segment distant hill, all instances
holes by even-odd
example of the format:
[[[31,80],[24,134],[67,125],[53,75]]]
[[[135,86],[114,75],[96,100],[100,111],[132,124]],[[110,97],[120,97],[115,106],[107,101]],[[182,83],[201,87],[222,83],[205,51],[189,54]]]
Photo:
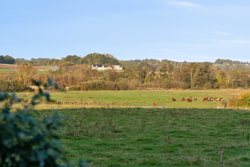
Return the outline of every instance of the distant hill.
[[[120,64],[119,62],[113,55],[109,54],[108,54],[92,53],[90,54],[89,54],[82,58],[82,63],[85,64],[97,64],[112,65],[116,65]]]

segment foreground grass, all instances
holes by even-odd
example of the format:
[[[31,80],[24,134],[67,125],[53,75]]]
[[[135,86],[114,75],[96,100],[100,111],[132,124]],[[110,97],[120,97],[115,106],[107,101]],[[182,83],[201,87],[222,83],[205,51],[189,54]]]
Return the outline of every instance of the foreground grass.
[[[206,167],[213,166],[222,166],[222,162],[226,166],[250,166],[250,145],[249,141],[250,127],[250,113],[245,111],[227,110],[199,109],[144,109],[136,108],[134,109],[71,109],[59,110],[65,119],[65,124],[60,133],[66,150],[66,154],[73,162],[80,158],[87,160],[91,166],[95,167],[102,166],[132,166],[136,167],[155,166],[160,166],[164,167],[169,166],[179,167],[188,166],[202,166]],[[46,110],[36,113],[37,117],[41,118],[52,114],[54,110]]]
[[[227,101],[239,95],[250,90],[224,89],[226,90],[140,90],[118,91],[78,91],[56,92],[52,92],[52,98],[62,103],[59,105],[53,105],[55,104],[47,105],[40,105],[40,108],[53,108],[57,109],[64,108],[71,108],[92,107],[96,108],[100,107],[111,108],[117,108],[140,107],[151,107],[178,108],[224,108],[222,102],[204,102],[201,100],[205,97],[222,97]],[[199,99],[191,103],[181,101],[182,97],[195,97]],[[22,93],[19,95],[26,97],[31,96],[31,93]],[[173,102],[171,98],[176,98],[178,102]]]

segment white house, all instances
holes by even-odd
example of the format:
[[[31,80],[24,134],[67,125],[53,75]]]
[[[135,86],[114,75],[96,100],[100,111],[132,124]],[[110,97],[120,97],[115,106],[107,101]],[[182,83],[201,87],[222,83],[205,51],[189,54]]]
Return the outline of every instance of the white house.
[[[116,71],[123,71],[123,67],[120,65],[113,65],[113,69]]]
[[[108,70],[112,70],[112,67],[110,66],[106,66],[102,64],[92,64],[92,69],[94,70],[103,71]]]
[[[92,64],[91,68],[94,70],[100,71],[111,70],[119,71],[123,71],[123,67],[120,65],[110,65],[96,64]]]

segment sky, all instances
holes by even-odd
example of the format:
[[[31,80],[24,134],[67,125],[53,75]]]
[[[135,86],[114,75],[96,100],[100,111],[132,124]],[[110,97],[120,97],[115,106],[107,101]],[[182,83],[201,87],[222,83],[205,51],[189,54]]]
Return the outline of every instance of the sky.
[[[241,61],[250,61],[250,0],[0,0],[0,55],[10,55],[16,58],[60,58],[73,54],[81,56],[94,52],[103,53],[109,53],[121,60],[141,59],[152,58],[161,60],[166,59],[177,61],[214,61],[218,58],[238,60]]]

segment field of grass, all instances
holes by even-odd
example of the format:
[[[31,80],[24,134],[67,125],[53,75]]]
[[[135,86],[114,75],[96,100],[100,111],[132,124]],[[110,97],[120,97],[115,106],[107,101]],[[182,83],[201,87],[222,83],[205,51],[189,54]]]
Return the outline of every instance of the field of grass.
[[[245,111],[235,110],[197,109],[152,109],[133,108],[129,109],[69,109],[59,110],[65,120],[65,124],[59,133],[65,146],[67,157],[73,162],[79,159],[87,160],[92,167],[107,166],[120,167],[118,166],[143,167],[151,167],[149,166],[165,167],[169,166],[174,167],[197,166],[209,167],[222,166],[222,162],[225,167],[246,167],[250,166],[250,143],[249,139],[250,129],[250,113]],[[51,110],[44,110],[34,114],[40,118],[50,115],[55,111]]]
[[[12,72],[16,70],[18,66],[17,65],[9,64],[0,64],[0,74],[4,74]]]
[[[91,167],[120,167],[124,166],[137,167],[164,167],[169,166],[174,167],[197,166],[205,167],[224,166],[245,167],[250,166],[250,112],[246,110],[214,109],[217,108],[224,108],[222,102],[203,102],[203,97],[222,97],[227,101],[250,90],[233,90],[143,90],[121,91],[77,91],[55,92],[51,93],[53,99],[57,100],[60,104],[42,104],[38,106],[39,112],[35,113],[36,117],[41,118],[50,115],[56,111],[62,114],[65,123],[59,132],[65,147],[66,156],[74,163],[80,159],[84,159],[89,163]],[[192,103],[180,101],[182,97],[195,97],[199,99]],[[24,92],[19,94],[24,97],[29,97],[33,94]],[[176,98],[178,102],[173,102],[171,98]]]
[[[5,73],[15,71],[12,69],[0,69],[0,73]]]
[[[19,65],[13,64],[0,64],[0,73],[7,73],[15,71],[19,68]],[[51,66],[33,66],[37,71],[39,73],[47,73],[49,71],[50,67]]]
[[[97,108],[101,107],[110,108],[133,108],[137,107],[152,108],[152,107],[159,108],[223,108],[224,106],[222,102],[203,102],[203,97],[221,97],[228,101],[232,98],[250,90],[238,89],[232,89],[228,90],[223,90],[140,90],[118,91],[78,91],[56,92],[52,92],[52,98],[60,102],[60,105],[50,104],[40,105],[40,108],[73,108],[92,107]],[[189,102],[181,102],[182,97],[195,97],[199,99],[191,103]],[[20,96],[28,97],[32,94],[28,93],[21,93]],[[176,98],[178,102],[173,102],[171,98]]]

